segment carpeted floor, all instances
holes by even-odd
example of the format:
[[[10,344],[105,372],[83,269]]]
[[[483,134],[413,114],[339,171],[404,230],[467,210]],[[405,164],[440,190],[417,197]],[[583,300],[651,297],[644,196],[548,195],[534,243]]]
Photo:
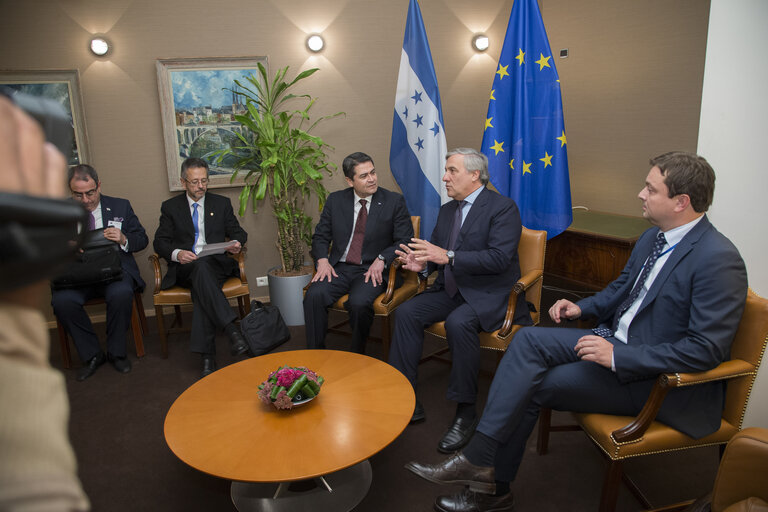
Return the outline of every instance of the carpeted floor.
[[[235,511],[229,495],[230,482],[198,472],[177,459],[166,445],[163,434],[163,424],[166,412],[177,397],[199,378],[200,359],[188,351],[188,339],[183,335],[170,336],[170,358],[161,359],[155,320],[151,316],[148,320],[150,331],[144,342],[148,355],[137,361],[131,343],[128,347],[134,370],[126,375],[119,374],[107,364],[88,380],[76,383],[75,377],[79,364],[75,359],[72,370],[64,370],[71,403],[71,438],[77,455],[81,479],[95,511],[115,512],[152,511]],[[456,491],[460,488],[443,488],[420,479],[402,468],[407,461],[437,462],[445,457],[437,452],[436,445],[453,416],[455,405],[444,398],[450,366],[431,360],[420,367],[418,396],[426,409],[427,421],[408,427],[394,442],[372,458],[373,480],[369,493],[355,510],[362,512],[432,510],[432,502],[437,495]],[[605,464],[602,456],[582,432],[552,433],[549,455],[538,456],[535,451],[535,434],[531,437],[518,477],[513,486],[517,511],[588,511],[597,509]],[[694,498],[706,493],[713,483],[718,463],[718,448],[704,448],[687,453],[663,454],[625,462],[625,468],[656,506]],[[304,349],[304,326],[291,328],[293,339],[278,350]],[[640,510],[640,505],[624,487],[619,496],[618,511]],[[237,361],[228,352],[227,340],[221,335],[217,341],[220,367]],[[55,367],[62,368],[56,332],[51,330],[52,342],[51,362]],[[345,349],[349,342],[345,336],[329,335],[328,348]],[[479,404],[484,404],[490,382],[489,377],[481,377]],[[373,343],[369,345],[368,355],[382,359],[381,345]],[[483,366],[490,370],[495,366],[494,354],[484,354]],[[568,422],[568,413],[555,413],[555,421]],[[428,338],[424,347],[436,346],[441,342]]]

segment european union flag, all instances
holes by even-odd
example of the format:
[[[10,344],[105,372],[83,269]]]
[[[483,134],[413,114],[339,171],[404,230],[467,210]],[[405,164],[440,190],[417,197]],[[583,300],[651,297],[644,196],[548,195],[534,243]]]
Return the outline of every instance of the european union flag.
[[[410,213],[421,217],[421,238],[429,239],[435,224],[440,206],[449,200],[445,187],[441,180],[447,151],[440,97],[429,45],[417,0],[410,0],[398,78],[394,112],[390,156],[391,170],[404,195]]]
[[[536,0],[515,0],[491,91],[482,144],[482,152],[488,156],[491,182],[500,193],[515,200],[520,210],[523,225],[531,229],[546,230],[550,239],[564,230],[572,223],[571,199],[560,84],[542,19]]]

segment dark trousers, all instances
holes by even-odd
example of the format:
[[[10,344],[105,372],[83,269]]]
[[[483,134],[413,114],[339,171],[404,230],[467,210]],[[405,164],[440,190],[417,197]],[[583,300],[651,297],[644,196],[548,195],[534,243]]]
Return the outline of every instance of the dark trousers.
[[[355,265],[339,262],[333,267],[339,277],[333,277],[330,283],[326,280],[312,283],[307,290],[303,303],[306,331],[307,349],[325,349],[325,337],[327,332],[328,316],[327,308],[348,292],[350,298],[344,305],[348,312],[352,337],[351,351],[363,354],[374,316],[372,304],[376,298],[386,290],[387,271],[383,273],[384,282],[374,287],[370,280],[366,283],[364,274],[368,271],[368,265]]]
[[[89,317],[84,308],[85,301],[102,296],[106,301],[107,324],[107,352],[115,357],[125,357],[127,333],[131,317],[135,282],[131,276],[124,272],[122,279],[105,285],[52,291],[52,304],[55,315],[72,338],[80,358],[84,362],[89,360],[101,352],[99,341]]]
[[[215,332],[238,318],[221,290],[222,284],[230,277],[236,275],[232,259],[222,255],[214,255],[201,258],[191,263],[179,265],[177,269],[176,282],[181,286],[190,288],[193,305],[193,314],[190,341],[190,351],[215,356]]]
[[[500,481],[514,481],[522,458],[527,440],[533,430],[542,407],[577,412],[588,412],[621,415],[636,415],[642,406],[633,402],[629,386],[620,382],[610,368],[578,359],[574,348],[579,338],[593,332],[581,329],[528,327],[520,330],[510,344],[497,370],[489,392],[488,399],[477,430],[499,442],[500,446],[496,454],[496,479]],[[611,336],[608,341],[622,343]]]
[[[481,329],[479,319],[472,308],[465,301],[458,292],[452,299],[443,289],[418,294],[397,308],[396,313],[395,326],[389,358],[389,363],[404,374],[416,390],[418,364],[423,350],[424,329],[433,323],[445,320],[447,341],[452,354],[452,364],[447,395],[448,399],[463,403],[472,403],[476,402],[480,352],[478,334]]]

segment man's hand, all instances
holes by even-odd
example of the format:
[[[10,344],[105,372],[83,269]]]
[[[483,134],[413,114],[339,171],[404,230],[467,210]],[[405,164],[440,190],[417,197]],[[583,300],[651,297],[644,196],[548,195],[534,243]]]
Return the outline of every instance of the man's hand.
[[[311,282],[323,281],[326,277],[329,284],[332,280],[332,277],[338,277],[338,276],[333,267],[329,262],[328,258],[322,258],[317,260],[317,270]]]
[[[567,299],[560,299],[550,308],[549,313],[551,319],[556,323],[560,323],[561,319],[572,320],[580,317],[582,312],[580,308],[575,304]]]
[[[425,240],[416,238],[412,238],[410,243],[408,245],[413,252],[416,262],[431,262],[444,265],[449,263],[449,261],[446,250],[431,243]]]
[[[415,255],[411,249],[405,244],[400,244],[401,250],[395,250],[395,252],[404,269],[416,272],[422,272],[426,267],[426,262],[420,262],[416,261]]]
[[[611,369],[612,365],[613,351],[613,345],[602,337],[591,334],[579,339],[574,349],[581,360],[594,362]]]
[[[121,246],[125,244],[127,240],[121,230],[115,227],[109,227],[104,229],[104,236],[105,238],[114,242]]]
[[[181,264],[187,264],[195,261],[198,259],[196,254],[194,252],[186,250],[180,250],[177,255],[178,262]]]
[[[376,258],[369,268],[365,274],[365,282],[367,283],[370,279],[374,287],[377,286],[383,282],[382,274],[385,267],[385,265],[383,261],[377,258]]]
[[[230,253],[233,254],[237,254],[241,251],[242,247],[241,243],[239,241],[235,241],[236,245],[226,250]]]

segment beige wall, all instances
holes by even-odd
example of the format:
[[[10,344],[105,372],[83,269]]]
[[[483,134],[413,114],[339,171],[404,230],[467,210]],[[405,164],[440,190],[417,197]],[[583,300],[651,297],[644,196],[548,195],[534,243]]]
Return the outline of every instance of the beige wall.
[[[375,158],[383,187],[398,189],[387,168],[393,103],[408,0],[249,0],[214,2],[198,0],[58,0],[20,1],[0,0],[0,69],[79,69],[93,166],[101,173],[104,193],[129,198],[151,238],[157,226],[160,203],[172,195],[168,190],[155,67],[158,58],[267,55],[272,70],[289,64],[293,70],[318,66],[322,70],[305,82],[306,91],[320,98],[316,114],[346,111],[346,118],[329,122],[317,132],[337,148],[333,159],[338,163],[347,153],[363,149]],[[646,173],[648,157],[672,149],[696,150],[709,2],[698,0],[581,0],[539,0],[554,53],[567,46],[572,54],[568,59],[554,59],[560,73],[563,90],[574,205],[627,214],[638,214],[637,192]],[[441,91],[448,146],[480,146],[489,90],[512,4],[512,0],[420,0]],[[273,222],[266,209],[256,216],[248,214],[241,222],[249,234],[248,274],[252,279],[278,263]],[[115,50],[105,61],[94,58],[86,48],[90,34],[106,33]],[[322,31],[328,47],[320,56],[310,56],[303,43],[307,33]],[[475,31],[486,31],[492,40],[488,54],[476,55],[470,48],[470,38]],[[149,248],[136,256],[144,277],[150,278]],[[328,182],[330,190],[345,186],[339,174]],[[237,190],[218,189],[235,200]],[[253,295],[266,295],[266,288],[254,288]],[[151,292],[145,292],[145,306],[151,307]]]

